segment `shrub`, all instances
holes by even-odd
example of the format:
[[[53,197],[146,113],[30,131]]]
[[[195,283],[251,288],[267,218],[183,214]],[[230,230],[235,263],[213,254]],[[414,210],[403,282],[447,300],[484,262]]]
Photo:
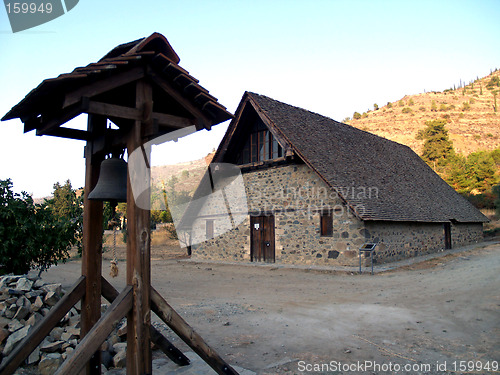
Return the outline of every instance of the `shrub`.
[[[407,107],[406,107],[402,109],[402,113],[408,114],[413,112],[411,108]]]
[[[471,107],[469,103],[467,102],[463,102],[462,105],[462,111],[466,111],[471,109]]]
[[[415,104],[413,99],[410,99],[408,104],[409,106],[413,106]]]
[[[404,107],[405,104],[404,104],[403,100],[400,100],[398,104],[400,107]]]
[[[419,109],[420,111],[425,112],[426,110],[425,106],[420,106]]]
[[[436,100],[432,100],[431,105],[431,111],[433,112],[437,112],[437,105],[435,101]]]
[[[439,111],[447,111],[448,109],[448,108],[445,104],[441,103],[439,109]]]
[[[361,114],[358,112],[354,112],[353,117],[353,119],[357,119],[356,120],[361,118]]]
[[[69,218],[61,218],[56,216],[46,203],[42,204],[35,204],[31,196],[24,192],[20,194],[13,193],[11,179],[0,180],[0,274],[12,273],[19,274],[24,274],[33,268],[37,268],[41,272],[51,266],[68,258],[68,250],[77,243],[78,222]]]
[[[387,103],[387,108],[392,108],[392,103],[390,102]]]

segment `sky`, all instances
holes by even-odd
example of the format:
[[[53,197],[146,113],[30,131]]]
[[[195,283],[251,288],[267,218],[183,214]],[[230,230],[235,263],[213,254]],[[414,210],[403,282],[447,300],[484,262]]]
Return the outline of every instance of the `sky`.
[[[165,36],[181,59],[180,63],[233,114],[245,90],[252,91],[341,121],[356,111],[360,112],[398,100],[404,96],[435,90],[440,91],[488,74],[500,65],[500,0],[453,1],[295,0],[232,0],[155,0],[149,1],[105,0],[81,0],[72,10],[52,21],[22,32],[12,33],[5,7],[0,9],[0,118],[44,80],[96,61],[117,45],[159,32]],[[84,142],[46,136],[38,137],[32,132],[24,134],[22,122],[17,119],[0,123],[0,179],[12,179],[15,191],[26,191],[36,198],[51,194],[54,183],[70,179],[74,188],[84,186]],[[170,156],[162,156],[162,163],[199,159],[217,147],[228,126],[227,122],[206,131],[184,138],[173,148]],[[86,116],[82,115],[67,126],[85,128]]]

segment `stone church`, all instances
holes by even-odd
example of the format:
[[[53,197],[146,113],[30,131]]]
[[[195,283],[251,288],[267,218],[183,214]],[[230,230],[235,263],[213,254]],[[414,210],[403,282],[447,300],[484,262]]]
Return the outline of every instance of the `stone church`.
[[[188,210],[192,219],[183,221],[183,230],[201,238],[191,242],[192,259],[203,259],[252,262],[268,262],[316,265],[356,265],[358,261],[358,249],[365,243],[377,243],[374,253],[375,262],[382,263],[482,241],[484,224],[488,219],[466,200],[457,193],[408,147],[347,125],[318,114],[253,93],[246,91],[211,164],[235,164],[241,175],[244,194],[238,205],[232,206],[231,225],[226,224],[207,204],[192,205]]]

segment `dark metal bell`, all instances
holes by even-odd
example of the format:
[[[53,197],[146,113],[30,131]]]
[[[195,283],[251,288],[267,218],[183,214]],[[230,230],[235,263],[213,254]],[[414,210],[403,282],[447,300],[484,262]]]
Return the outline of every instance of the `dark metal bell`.
[[[127,198],[127,164],[123,159],[116,157],[111,157],[113,158],[105,159],[101,164],[99,178],[97,183],[93,190],[88,194],[88,199],[95,200],[121,202],[126,202]]]

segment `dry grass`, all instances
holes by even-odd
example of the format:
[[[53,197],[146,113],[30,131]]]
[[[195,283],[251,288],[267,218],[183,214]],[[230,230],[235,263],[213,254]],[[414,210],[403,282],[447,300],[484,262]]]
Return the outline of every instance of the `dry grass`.
[[[447,117],[450,138],[453,142],[456,151],[465,155],[481,150],[492,150],[498,147],[500,140],[500,112],[496,113],[493,108],[494,102],[493,90],[488,90],[486,86],[492,76],[500,76],[500,70],[476,81],[473,88],[468,84],[465,89],[458,89],[445,92],[430,92],[406,96],[392,103],[392,109],[385,106],[376,111],[367,112],[366,117],[356,120],[351,120],[347,123],[353,126],[400,143],[407,145],[420,155],[424,141],[416,140],[417,132],[425,127],[425,121]],[[469,103],[471,109],[463,110],[464,102]],[[433,101],[436,105],[436,111],[430,111]],[[497,95],[497,104],[500,108],[500,95]],[[402,111],[406,108],[410,108],[412,112]],[[401,100],[405,106],[398,106]],[[482,86],[482,94],[480,94],[480,86]],[[411,100],[414,105],[409,105]]]

